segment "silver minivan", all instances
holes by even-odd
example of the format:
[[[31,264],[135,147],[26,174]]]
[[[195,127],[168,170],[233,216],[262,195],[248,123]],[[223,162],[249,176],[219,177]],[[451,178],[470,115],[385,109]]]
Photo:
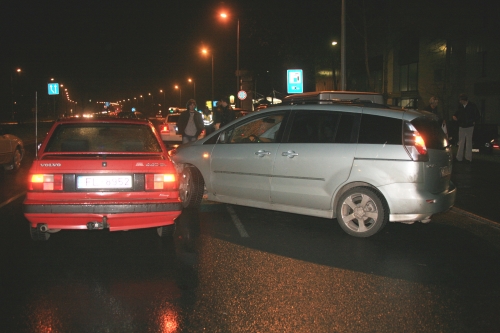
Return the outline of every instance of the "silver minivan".
[[[366,97],[348,94],[343,98],[338,98],[339,92],[317,92],[289,96],[281,104],[238,119],[201,140],[178,147],[171,155],[180,175],[180,195],[185,207],[199,206],[205,191],[208,200],[320,217],[335,219],[348,234],[358,237],[372,236],[381,230],[388,221],[408,223],[429,222],[432,215],[450,209],[454,204],[456,189],[451,180],[452,159],[451,148],[437,118],[432,114],[411,110],[396,109],[374,102],[373,93],[366,93]]]

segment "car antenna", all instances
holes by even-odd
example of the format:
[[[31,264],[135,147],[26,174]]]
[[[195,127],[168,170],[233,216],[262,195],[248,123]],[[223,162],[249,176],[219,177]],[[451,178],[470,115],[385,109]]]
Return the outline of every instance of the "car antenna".
[[[38,135],[38,123],[37,114],[38,116],[37,109],[38,103],[37,94],[37,90],[35,93],[35,158],[39,157],[38,156],[38,145],[37,141]]]

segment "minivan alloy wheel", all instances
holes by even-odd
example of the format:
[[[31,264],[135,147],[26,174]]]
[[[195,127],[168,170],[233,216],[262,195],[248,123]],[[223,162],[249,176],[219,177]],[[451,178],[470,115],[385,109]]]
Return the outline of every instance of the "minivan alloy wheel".
[[[380,231],[386,225],[388,218],[388,213],[386,207],[377,193],[369,188],[361,187],[356,187],[345,192],[342,196],[339,202],[337,212],[337,219],[342,229],[352,236],[361,237],[368,237],[373,235]]]

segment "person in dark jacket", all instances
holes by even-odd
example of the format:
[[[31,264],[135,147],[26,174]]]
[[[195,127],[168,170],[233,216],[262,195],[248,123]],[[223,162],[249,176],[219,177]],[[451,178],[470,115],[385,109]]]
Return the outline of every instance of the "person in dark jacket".
[[[462,93],[459,97],[459,104],[457,110],[452,118],[458,122],[459,130],[459,136],[458,149],[456,157],[456,160],[460,162],[464,159],[464,151],[465,149],[465,157],[466,161],[471,162],[472,160],[472,141],[474,126],[476,122],[480,119],[480,114],[478,109],[476,105],[468,100],[468,96]]]
[[[434,96],[432,96],[429,100],[429,105],[427,105],[424,109],[424,110],[432,113],[439,117],[440,124],[443,131],[447,136],[448,134],[447,126],[445,120],[439,116],[437,107],[439,102],[438,98]]]
[[[429,105],[428,105],[423,109],[436,115],[438,115],[437,107],[439,102],[438,98],[434,96],[432,96],[429,100]]]
[[[199,135],[200,135],[204,128],[203,118],[201,113],[196,110],[196,101],[193,99],[189,99],[186,105],[187,110],[181,113],[176,124],[179,132],[182,136],[182,143],[188,143],[186,142],[196,141]]]
[[[235,113],[231,106],[228,103],[228,102],[227,98],[223,97],[221,99],[219,103],[220,117],[220,127],[222,127],[228,123],[235,119]]]

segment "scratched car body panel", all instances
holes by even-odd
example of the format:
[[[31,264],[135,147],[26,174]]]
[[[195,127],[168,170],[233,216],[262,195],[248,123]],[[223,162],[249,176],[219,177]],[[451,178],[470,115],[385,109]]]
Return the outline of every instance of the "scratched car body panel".
[[[173,165],[168,156],[166,149],[153,125],[147,121],[131,119],[104,118],[93,120],[70,119],[57,121],[53,126],[41,146],[29,172],[28,191],[23,206],[25,216],[29,222],[31,235],[34,240],[47,240],[50,234],[63,229],[107,229],[111,231],[126,230],[156,227],[160,236],[173,227],[175,218],[180,214],[181,205],[178,193],[178,182]]]

